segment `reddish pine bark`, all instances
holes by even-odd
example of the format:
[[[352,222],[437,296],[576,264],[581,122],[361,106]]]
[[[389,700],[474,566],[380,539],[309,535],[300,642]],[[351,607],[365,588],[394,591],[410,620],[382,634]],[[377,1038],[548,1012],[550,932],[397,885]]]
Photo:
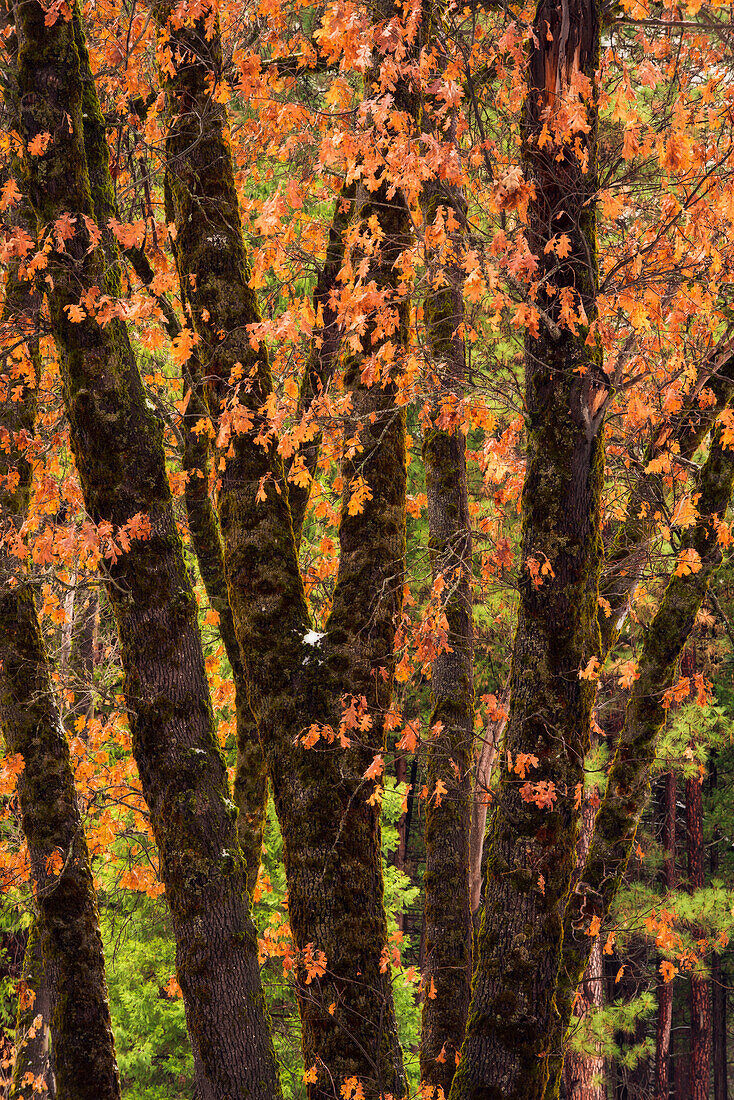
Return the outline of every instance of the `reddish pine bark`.
[[[657,1100],[668,1100],[670,1089],[670,1057],[673,999],[673,982],[664,980],[662,973],[658,970],[656,981],[658,1005],[656,1035],[655,1087]],[[662,845],[665,853],[663,876],[664,885],[668,891],[673,890],[676,884],[675,856],[676,840],[676,807],[677,785],[675,773],[671,771],[665,775],[664,781]]]
[[[579,1051],[569,1044],[564,1051],[563,1073],[567,1100],[605,1100],[604,1069],[605,1059],[597,1049]],[[570,1031],[591,1012],[603,1006],[603,956],[601,939],[597,938],[595,942],[581,982],[577,991]],[[589,850],[596,807],[594,800],[587,798],[583,805],[582,827],[579,839],[577,860],[579,868],[582,868]]]
[[[708,1100],[711,1056],[711,1026],[710,981],[708,976],[694,970],[690,980],[690,1100]],[[703,834],[703,810],[702,783],[698,775],[686,779],[686,808],[687,842],[689,889],[694,892],[705,887],[705,850]]]

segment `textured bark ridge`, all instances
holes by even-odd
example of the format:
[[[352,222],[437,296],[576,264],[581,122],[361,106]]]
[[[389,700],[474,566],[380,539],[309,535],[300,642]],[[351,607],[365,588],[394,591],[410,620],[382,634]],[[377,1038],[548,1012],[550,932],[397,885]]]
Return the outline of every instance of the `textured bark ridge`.
[[[558,1023],[562,1033],[569,1024],[573,997],[595,939],[585,934],[593,917],[603,918],[617,892],[631,852],[639,818],[646,803],[659,732],[666,718],[665,693],[674,681],[677,665],[722,554],[716,535],[716,519],[723,517],[730,503],[734,481],[734,451],[723,446],[721,429],[717,426],[706,461],[697,480],[699,521],[684,533],[680,551],[696,550],[702,566],[697,573],[672,576],[659,608],[647,632],[638,666],[639,677],[633,685],[623,728],[609,774],[606,793],[597,814],[589,854],[577,886],[569,898],[564,919],[563,962],[557,997]],[[553,1098],[558,1094],[550,1088],[546,1096]]]
[[[591,658],[600,654],[597,601],[601,557],[600,498],[603,475],[602,417],[608,391],[597,347],[587,345],[588,323],[594,318],[596,289],[595,178],[596,109],[593,86],[600,45],[597,5],[585,0],[558,3],[542,0],[537,9],[525,112],[526,173],[535,185],[536,196],[529,209],[529,242],[551,290],[540,303],[548,318],[537,337],[527,336],[526,351],[528,466],[522,501],[523,531],[519,616],[512,661],[510,713],[505,733],[506,754],[487,839],[485,902],[466,1040],[451,1092],[452,1100],[533,1100],[542,1096],[547,1073],[544,1057],[554,1014],[552,1000],[559,963],[563,910],[575,867],[579,816],[576,793],[583,781],[583,763],[588,743],[595,684],[578,676]],[[574,134],[578,148],[556,137],[563,105],[577,75],[586,77],[588,135]],[[513,768],[520,752],[537,755],[538,767],[523,779]],[[568,236],[570,253],[562,260],[545,248],[554,235]],[[560,320],[559,302],[566,300],[579,318],[574,331]],[[550,784],[528,802],[520,793],[527,781]]]
[[[434,581],[439,575],[445,584],[442,609],[446,617],[450,650],[433,659],[431,677],[432,709],[426,785],[431,793],[440,779],[447,791],[441,798],[429,797],[425,811],[426,866],[424,876],[424,985],[436,995],[423,998],[420,1058],[422,1082],[439,1087],[448,1096],[465,1030],[470,994],[472,935],[469,888],[474,705],[472,591],[472,541],[468,502],[464,432],[458,427],[446,431],[431,423],[424,429],[423,456],[428,504],[429,546]],[[451,253],[428,291],[424,304],[426,335],[435,385],[432,417],[437,420],[443,400],[460,400],[465,377],[465,347],[459,329],[464,317],[460,260],[461,237],[457,232],[450,245]],[[432,226],[441,205],[453,211],[458,220],[464,212],[463,196],[448,186],[432,180],[424,185],[422,200],[425,225]]]
[[[124,325],[115,319],[103,328],[90,316],[74,324],[68,312],[92,286],[114,293],[117,268],[109,263],[113,243],[92,250],[83,219],[104,215],[114,204],[105,143],[103,121],[92,83],[81,81],[85,50],[78,10],[73,20],[45,28],[43,7],[33,1],[19,7],[19,72],[24,139],[46,132],[52,135],[47,154],[29,159],[29,192],[39,223],[44,227],[66,212],[76,217],[76,232],[63,253],[52,251],[48,263],[54,282],[48,299],[51,322],[61,361],[72,444],[89,515],[119,527],[139,512],[148,517],[150,532],[112,566],[109,596],[119,631],[133,747],[159,850],[177,946],[177,973],[184,996],[200,1100],[270,1097],[278,1094],[279,1085],[259,977],[255,932],[247,908],[245,870],[237,837],[236,808],[229,797],[225,767],[216,745],[194,600],[171,507],[163,455],[161,426],[147,402]]]
[[[177,227],[175,250],[180,279],[205,370],[209,408],[220,427],[230,425],[231,435],[218,501],[229,597],[253,710],[264,749],[284,840],[291,924],[297,946],[305,952],[324,952],[327,971],[300,988],[304,1056],[318,1078],[308,1086],[312,1095],[335,1095],[348,1077],[358,1077],[369,1096],[384,1092],[403,1095],[404,1079],[388,974],[380,969],[386,934],[381,867],[379,811],[369,800],[373,785],[362,777],[383,742],[382,716],[390,701],[395,620],[400,609],[404,552],[405,463],[403,415],[394,405],[394,385],[370,387],[361,381],[361,356],[347,365],[345,386],[352,391],[352,413],[346,436],[359,435],[361,450],[344,462],[345,500],[340,531],[341,559],[331,616],[322,636],[313,632],[298,564],[297,541],[283,466],[262,410],[273,390],[265,347],[252,348],[247,326],[260,321],[243,239],[223,108],[210,97],[211,78],[222,71],[218,32],[207,38],[202,24],[168,27],[182,60],[165,84],[171,103],[166,184],[168,215]],[[399,345],[405,338],[406,311],[393,264],[409,240],[409,214],[400,195],[388,199],[386,186],[355,201],[360,219],[376,218],[385,237],[371,277],[389,297],[394,320],[384,335]],[[305,748],[301,737],[314,723],[338,731],[347,695],[364,701],[372,727],[350,735],[350,745],[322,737],[314,748]],[[363,477],[374,494],[361,515],[348,514],[349,486]],[[170,10],[161,6],[156,15],[165,24]],[[366,354],[378,350],[366,335]]]

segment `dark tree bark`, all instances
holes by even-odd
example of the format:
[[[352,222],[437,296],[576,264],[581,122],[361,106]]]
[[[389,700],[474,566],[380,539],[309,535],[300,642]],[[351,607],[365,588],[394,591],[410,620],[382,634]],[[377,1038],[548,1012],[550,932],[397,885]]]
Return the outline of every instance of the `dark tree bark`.
[[[26,1075],[44,1076],[48,1058],[47,1030],[52,1025],[55,1075],[60,1100],[119,1100],[120,1090],[110,1018],[96,898],[68,744],[61,721],[31,585],[8,545],[27,517],[32,476],[28,450],[33,438],[40,359],[37,328],[39,296],[16,262],[8,270],[1,324],[24,342],[14,352],[2,357],[0,369],[4,397],[0,406],[0,427],[4,441],[0,472],[0,722],[8,753],[21,754],[23,766],[17,785],[23,831],[28,847],[37,916],[24,961],[25,987],[20,1000],[18,1036],[27,1036],[19,1051],[12,1091],[20,1097],[31,1093]],[[8,72],[4,109],[17,127],[18,96],[15,72]],[[28,232],[35,230],[33,213],[23,199],[17,217]],[[9,29],[11,54],[16,42],[8,10],[0,12],[4,30]],[[36,1012],[29,1018],[36,993],[40,994]],[[38,1014],[46,1019],[35,1029],[32,1022]]]
[[[260,982],[255,931],[248,911],[245,869],[237,837],[236,810],[229,797],[226,773],[216,742],[194,600],[171,507],[163,455],[161,426],[147,401],[124,325],[116,318],[103,327],[89,315],[74,323],[69,311],[90,288],[119,290],[119,263],[110,263],[114,247],[108,235],[103,247],[91,248],[84,221],[114,208],[103,120],[92,81],[81,79],[88,65],[78,8],[72,20],[45,27],[43,7],[33,1],[19,6],[19,76],[24,140],[45,132],[55,135],[45,155],[29,158],[29,193],[39,223],[48,225],[67,212],[76,218],[75,237],[49,256],[49,313],[61,363],[71,439],[87,510],[94,521],[107,520],[117,529],[139,513],[149,518],[149,534],[110,566],[109,598],[118,624],[133,748],[156,838],[177,947],[177,973],[184,997],[200,1100],[234,1100],[245,1095],[269,1100],[280,1091]]]
[[[716,955],[712,961],[712,1033],[714,1088],[714,1100],[728,1100],[728,1069],[727,990],[728,974],[722,964],[721,956]]]
[[[700,971],[700,967],[692,972],[690,980],[690,1048],[691,1052],[690,1087],[691,1100],[708,1100],[710,1079],[711,1035],[710,978]],[[705,887],[705,849],[703,833],[703,805],[702,782],[697,775],[686,779],[686,812],[688,869],[689,888],[692,893]],[[694,929],[694,934],[701,935],[702,929]]]
[[[75,791],[70,754],[58,712],[32,591],[27,584],[8,585],[7,562],[3,562],[5,576],[0,591],[0,716],[8,752],[21,754],[25,765],[18,782],[22,824],[29,851],[38,917],[38,932],[50,992],[53,1059],[59,1100],[116,1100],[120,1095],[109,1013],[99,921],[87,847]]]
[[[574,873],[580,812],[576,798],[588,744],[595,683],[578,675],[602,651],[596,613],[601,554],[600,499],[603,476],[602,415],[608,391],[598,347],[587,344],[588,324],[594,319],[597,277],[594,197],[595,186],[596,105],[593,90],[585,101],[589,133],[581,136],[583,158],[568,144],[558,145],[553,135],[555,113],[579,73],[593,84],[599,55],[598,7],[583,0],[561,5],[541,0],[537,9],[528,70],[529,83],[525,109],[526,172],[536,189],[528,211],[528,239],[546,281],[538,299],[545,314],[536,337],[528,335],[526,346],[528,466],[522,500],[523,536],[519,610],[511,673],[511,696],[500,782],[488,832],[484,915],[478,939],[479,954],[463,1054],[451,1090],[451,1100],[534,1100],[542,1096],[547,1075],[544,1057],[554,1018],[553,998],[560,957],[563,905]],[[520,753],[533,753],[539,762],[529,779],[549,784],[527,802],[521,793],[528,779],[512,769]],[[565,295],[586,318],[573,330],[559,323],[559,302]],[[559,261],[545,245],[560,233],[568,237],[570,253]],[[547,122],[551,140],[538,140]],[[547,562],[551,572],[538,573]]]
[[[490,802],[490,787],[495,763],[506,722],[505,709],[509,700],[508,694],[504,692],[500,706],[500,716],[490,721],[483,734],[477,755],[471,809],[469,872],[470,894],[470,907],[475,930],[478,931],[481,914],[484,845],[488,810]]]
[[[460,400],[465,374],[464,340],[459,331],[463,316],[462,276],[460,270],[460,241],[455,237],[450,246],[452,253],[435,286],[429,288],[424,304],[426,336],[436,382],[432,419],[424,430],[423,454],[428,505],[429,545],[434,581],[440,577],[445,587],[442,609],[446,617],[450,650],[439,654],[432,663],[431,688],[433,704],[427,762],[428,799],[425,810],[425,843],[426,847],[424,929],[425,949],[424,984],[432,993],[423,1000],[421,1046],[421,1078],[427,1085],[440,1086],[448,1097],[463,1039],[470,994],[472,939],[469,886],[474,707],[472,589],[472,542],[468,503],[465,440],[460,427],[447,430],[435,426],[445,399]],[[452,189],[435,181],[423,187],[424,224],[432,226],[440,205],[456,210],[463,198]],[[440,780],[446,791],[440,798],[434,793]]]
[[[657,1100],[668,1100],[670,1089],[670,1064],[673,999],[673,981],[665,981],[659,969],[656,977],[657,993],[656,1058],[655,1083]],[[671,771],[664,776],[664,792],[662,800],[662,813],[663,821],[662,844],[665,853],[663,869],[663,881],[667,892],[675,889],[677,876],[675,867],[677,782],[675,773]]]
[[[439,602],[447,623],[449,649],[435,656],[431,669],[432,708],[426,767],[428,795],[425,810],[426,865],[424,874],[423,983],[429,995],[423,998],[420,1061],[422,1083],[439,1088],[448,1097],[464,1035],[470,996],[473,930],[470,905],[470,851],[474,741],[472,538],[468,499],[465,436],[459,424],[442,428],[442,415],[457,416],[466,381],[466,352],[464,338],[463,259],[466,201],[457,181],[446,178],[425,181],[420,199],[426,235],[427,286],[423,307],[428,364],[430,418],[424,426],[422,454],[426,480],[430,556],[433,580],[443,585]],[[454,122],[444,132],[435,125],[434,113],[437,105],[429,95],[425,102],[421,121],[425,135],[455,144]],[[424,50],[437,49],[435,21],[438,17],[431,0],[423,0],[421,43]],[[427,234],[440,214],[458,227],[450,230],[438,255],[432,255]],[[435,794],[440,781],[444,795]]]
[[[45,1083],[45,1094],[52,1100],[56,1098],[56,1085],[52,1064],[50,1044],[51,993],[43,960],[38,922],[34,921],[28,938],[18,996],[15,1037],[15,1059],[9,1100],[37,1100],[39,1093],[38,1084]]]
[[[199,338],[210,411],[220,426],[231,430],[218,499],[229,595],[252,706],[264,748],[284,841],[291,925],[298,949],[325,953],[325,972],[300,988],[304,1057],[318,1078],[308,1086],[312,1095],[332,1095],[348,1077],[358,1077],[369,1094],[403,1092],[404,1080],[389,979],[382,961],[387,935],[382,893],[379,815],[365,771],[383,744],[382,718],[390,701],[395,621],[401,605],[404,546],[405,455],[403,414],[395,408],[393,383],[372,387],[361,379],[363,355],[348,362],[344,382],[352,394],[352,411],[345,426],[346,437],[359,436],[362,450],[343,460],[345,495],[340,532],[341,559],[331,614],[323,634],[312,630],[298,565],[297,545],[283,465],[272,433],[256,438],[266,424],[263,408],[273,389],[265,347],[252,348],[247,327],[261,320],[251,287],[223,110],[210,96],[210,77],[221,72],[221,43],[200,25],[169,29],[182,61],[165,84],[171,101],[166,188],[169,217],[176,225],[175,257],[191,321]],[[406,339],[406,308],[394,264],[411,239],[408,211],[400,193],[388,198],[387,183],[372,194],[357,197],[357,216],[366,224],[375,216],[383,241],[370,275],[387,300],[392,319],[378,340],[371,327],[364,339],[364,356],[377,352],[386,338],[400,347]],[[371,728],[351,732],[343,745],[337,732],[349,697],[367,709]],[[350,513],[349,498],[357,477],[367,482],[373,495],[359,514]],[[326,732],[311,749],[304,746],[304,734],[314,725]],[[165,24],[169,8],[160,8],[157,17]]]

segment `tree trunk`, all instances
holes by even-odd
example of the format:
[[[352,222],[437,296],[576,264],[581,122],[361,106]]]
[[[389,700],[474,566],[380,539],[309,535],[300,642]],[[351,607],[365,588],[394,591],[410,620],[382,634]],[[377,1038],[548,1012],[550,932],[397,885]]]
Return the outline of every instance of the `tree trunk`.
[[[260,867],[267,800],[267,775],[256,723],[248,699],[246,682],[227,591],[220,529],[209,489],[209,441],[207,433],[194,430],[197,423],[208,416],[201,365],[195,352],[183,368],[186,406],[182,419],[182,466],[187,475],[184,495],[190,536],[209,603],[219,618],[219,631],[230,666],[235,692],[237,755],[232,796],[238,811],[237,830],[246,868],[248,895],[252,895]],[[163,313],[165,329],[172,341],[181,336],[183,326],[168,299],[150,290],[155,274],[142,249],[129,249],[126,256],[140,279],[152,293]]]
[[[560,958],[563,905],[574,873],[580,813],[578,801],[595,694],[594,680],[578,676],[601,651],[596,609],[601,558],[600,505],[603,471],[602,417],[608,390],[598,347],[586,338],[595,315],[597,281],[594,191],[596,187],[596,104],[593,90],[586,100],[588,134],[574,136],[582,144],[584,165],[570,143],[555,136],[557,112],[581,75],[593,86],[599,55],[599,8],[585,0],[559,5],[541,0],[537,9],[529,63],[529,85],[525,109],[526,170],[536,191],[528,210],[528,241],[542,273],[537,334],[526,336],[528,466],[522,500],[523,535],[519,609],[510,680],[511,693],[501,777],[489,828],[484,915],[478,939],[479,954],[463,1055],[452,1086],[451,1100],[539,1100],[548,1074],[544,1059],[554,1016],[553,999]],[[573,301],[579,327],[563,324],[558,302]],[[566,235],[569,252],[559,264],[553,254],[557,234]],[[537,770],[523,761],[522,753],[537,756]],[[545,126],[551,138],[540,141]]]
[[[18,1096],[29,1093],[26,1070],[40,1077],[40,1048],[49,1022],[52,1028],[55,1072],[59,1100],[119,1100],[120,1090],[110,1018],[96,898],[68,744],[61,721],[32,590],[18,558],[9,548],[27,516],[32,479],[28,448],[33,436],[40,365],[37,322],[39,296],[16,262],[8,270],[1,324],[23,342],[2,360],[2,390],[5,396],[0,407],[0,427],[6,442],[0,464],[0,719],[8,753],[21,755],[23,766],[17,786],[23,832],[28,848],[37,919],[25,959],[26,985],[20,998],[19,1036],[27,1036],[19,1055],[21,1065],[12,1087]],[[14,73],[8,73],[6,107],[16,128],[18,93]],[[9,13],[3,9],[3,27],[12,52],[16,44]],[[24,199],[18,217],[32,231],[33,216]],[[28,1019],[36,991],[41,993],[37,1013]],[[46,1019],[35,1030],[31,1023],[39,1012]]]
[[[711,966],[712,1004],[712,1046],[714,1087],[713,1100],[728,1100],[728,1044],[727,1021],[728,974],[720,953],[714,953]],[[717,879],[719,871],[719,859],[722,836],[719,826],[715,824],[713,832],[713,841],[710,851],[710,868],[712,879]],[[711,792],[715,794],[718,786],[718,754],[713,752],[709,764]]]
[[[710,979],[703,972],[699,963],[698,969],[692,972],[690,980],[691,1050],[691,1073],[690,1090],[691,1100],[708,1100],[710,1079],[711,1034]],[[692,893],[705,887],[705,848],[703,834],[703,812],[702,781],[697,775],[686,779],[686,816],[689,889]],[[703,930],[699,928],[693,931],[700,938]]]
[[[670,1062],[673,997],[673,981],[665,981],[659,967],[656,977],[657,992],[656,1065],[656,1100],[668,1100],[670,1089]],[[675,772],[671,771],[664,776],[663,817],[662,845],[665,853],[663,869],[663,879],[665,888],[669,892],[676,888],[675,854],[676,850],[676,817],[677,783]]]
[[[727,1011],[728,974],[722,964],[721,955],[715,955],[712,961],[712,1000],[714,1095],[714,1100],[728,1100],[728,1050]]]
[[[168,28],[171,43],[183,60],[165,83],[172,110],[167,142],[167,210],[176,227],[175,257],[187,310],[197,335],[208,382],[207,400],[228,446],[219,494],[219,512],[229,596],[252,704],[265,754],[284,841],[291,927],[303,964],[298,970],[304,1057],[316,1080],[309,1080],[310,1095],[333,1095],[349,1077],[359,1078],[368,1094],[403,1092],[404,1079],[389,978],[383,959],[386,943],[378,809],[373,783],[364,774],[383,745],[383,717],[390,703],[395,625],[402,599],[405,484],[404,417],[394,403],[395,385],[371,386],[361,378],[363,361],[390,338],[399,349],[405,343],[407,314],[395,264],[410,240],[410,215],[400,192],[388,199],[387,183],[357,204],[365,228],[374,217],[382,240],[370,273],[392,316],[379,340],[367,329],[363,353],[348,362],[344,383],[352,395],[352,412],[345,425],[345,438],[359,437],[360,451],[345,457],[341,473],[345,490],[340,533],[340,565],[330,618],[323,633],[312,629],[297,559],[297,541],[282,462],[263,409],[273,390],[265,346],[252,347],[247,327],[260,321],[243,239],[223,108],[210,97],[211,75],[221,72],[221,49],[217,27],[208,38],[204,24]],[[361,478],[373,493],[359,513],[349,508],[351,494]],[[363,730],[338,733],[345,706]],[[322,974],[308,969],[308,958],[320,959]],[[166,24],[168,8],[157,11],[160,22]]]
[[[604,1069],[604,1058],[598,1048],[580,1051],[567,1044],[564,1053],[563,1076],[567,1100],[605,1100]],[[604,984],[602,942],[598,937],[595,942],[580,985],[577,991],[573,1011],[572,1031],[576,1025],[575,1020],[581,1021],[594,1010],[604,1006]],[[580,870],[583,866],[589,850],[595,814],[595,803],[587,797],[583,806],[582,827],[579,839],[577,861]]]
[[[424,986],[429,994],[423,998],[420,1058],[421,1080],[448,1095],[463,1040],[470,995],[472,940],[469,888],[471,800],[474,731],[472,541],[468,503],[465,438],[459,425],[448,430],[435,426],[449,401],[457,412],[465,378],[465,350],[462,332],[463,306],[460,240],[455,233],[450,243],[451,256],[445,265],[428,272],[437,284],[429,287],[424,304],[424,320],[434,382],[431,421],[424,429],[423,455],[428,506],[429,546],[434,583],[442,584],[441,609],[447,620],[449,650],[438,654],[432,662],[431,680],[432,706],[427,762],[428,798],[425,809],[424,937],[425,945]],[[440,205],[462,216],[464,197],[448,184],[431,181],[424,185],[422,201],[425,226],[432,227]],[[443,783],[443,794],[437,794],[437,783]]]
[[[31,928],[26,947],[21,980],[18,990],[18,1005],[15,1036],[15,1059],[9,1100],[37,1100],[40,1091],[52,1100],[56,1097],[56,1085],[52,1065],[50,1045],[51,993],[43,960],[38,921]]]
[[[490,803],[490,784],[500,743],[505,727],[506,717],[503,710],[502,717],[491,719],[482,736],[476,763],[471,809],[469,871],[470,893],[470,908],[474,925],[477,932],[481,913],[484,845],[488,810]],[[501,705],[502,709],[507,705],[508,697],[504,694]]]
[[[104,124],[92,81],[82,79],[80,64],[89,69],[79,13],[48,28],[40,3],[19,5],[19,71],[24,139],[28,142],[41,132],[55,135],[46,154],[28,159],[30,196],[39,222],[48,226],[70,210],[76,218],[75,236],[49,255],[49,314],[62,368],[71,439],[87,510],[94,521],[109,521],[116,532],[140,514],[148,520],[128,551],[110,565],[108,592],[120,635],[126,698],[134,752],[157,843],[177,947],[177,976],[183,992],[200,1100],[233,1100],[244,1095],[269,1100],[280,1091],[260,981],[255,931],[246,904],[246,878],[224,764],[217,746],[197,622],[197,611],[174,519],[164,463],[161,426],[148,404],[123,322],[114,319],[104,326],[88,315],[75,323],[69,313],[85,293],[97,287],[115,293],[119,288],[118,264],[107,263],[113,248],[108,234],[104,250],[92,247],[84,221],[114,208]]]

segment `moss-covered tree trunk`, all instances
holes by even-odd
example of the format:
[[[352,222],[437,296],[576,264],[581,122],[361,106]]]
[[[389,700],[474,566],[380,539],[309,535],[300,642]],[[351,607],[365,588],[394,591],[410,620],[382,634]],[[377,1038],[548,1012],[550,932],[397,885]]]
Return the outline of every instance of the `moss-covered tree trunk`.
[[[709,1100],[711,1049],[711,1028],[710,979],[700,960],[690,976],[690,1100]],[[703,890],[705,883],[705,848],[703,831],[704,825],[702,777],[692,776],[685,780],[686,807],[688,882],[690,892]],[[694,937],[701,939],[704,931],[699,927],[693,927]]]
[[[16,1097],[30,1095],[37,1080],[41,1086],[48,1061],[48,1027],[52,1029],[55,1076],[59,1100],[118,1100],[120,1089],[111,1025],[96,897],[69,749],[61,720],[31,585],[18,558],[9,549],[28,515],[32,475],[29,455],[36,412],[36,386],[41,373],[38,334],[39,295],[15,262],[8,270],[0,325],[16,338],[6,342],[13,349],[0,358],[0,429],[4,442],[0,471],[0,723],[8,752],[23,757],[18,789],[22,826],[29,853],[36,919],[27,945],[16,1035],[19,1045],[12,1089]],[[14,128],[18,125],[17,71],[8,71],[3,116]],[[0,17],[11,56],[18,47],[10,12],[3,6]],[[35,232],[33,214],[24,198],[15,218],[26,231]],[[42,995],[33,1012],[37,991]]]
[[[227,590],[220,530],[210,491],[210,446],[208,433],[195,431],[196,425],[208,416],[201,365],[195,352],[184,366],[183,375],[185,408],[182,419],[182,466],[187,478],[184,495],[190,535],[209,603],[219,617],[219,631],[231,669],[235,693],[237,751],[233,795],[238,812],[237,827],[246,869],[248,892],[251,896],[256,883],[261,859],[267,797],[267,775],[256,723],[249,703],[243,666],[240,654]],[[164,296],[154,295],[162,311],[164,326],[171,340],[180,337],[183,327],[170,301]],[[125,255],[141,281],[150,289],[155,273],[141,249],[130,249]]]
[[[483,875],[483,861],[487,816],[490,803],[490,786],[499,747],[506,723],[506,713],[503,708],[507,706],[509,696],[505,693],[502,698],[499,714],[490,720],[482,733],[475,766],[475,773],[471,807],[469,874],[470,906],[474,928],[478,931],[481,918],[481,910]]]
[[[31,586],[12,577],[6,558],[0,564],[3,574],[0,590],[0,718],[8,752],[21,754],[25,766],[17,783],[23,830],[28,845],[42,954],[49,986],[53,1058],[59,1100],[95,1100],[120,1097],[119,1085],[110,1020],[96,900],[67,741],[59,716]]]
[[[31,947],[29,958],[38,980],[29,986],[30,997],[45,977],[49,987],[49,1017],[36,1030],[41,1033],[51,1023],[58,1097],[65,1100],[120,1097],[120,1091],[111,1027],[96,899],[68,745],[61,721],[31,586],[15,558],[5,550],[0,555],[0,720],[8,753],[20,754],[24,766],[17,783],[22,825],[28,847],[37,917],[36,932],[40,955]],[[0,425],[11,443],[10,464],[4,456],[0,497],[5,538],[9,540],[25,519],[30,489],[30,469],[21,444],[32,437],[36,384],[30,355],[3,362],[5,400],[0,410]],[[16,322],[21,332],[32,318],[14,311],[31,303],[30,289],[17,281],[17,272],[11,271],[2,323]],[[24,1076],[37,1063],[30,1050],[14,1086],[19,1095],[28,1089]],[[13,366],[31,373],[23,380],[20,400],[12,398],[20,378]],[[12,474],[17,469],[18,480],[14,490]]]
[[[659,733],[667,715],[665,694],[674,681],[677,664],[722,555],[716,531],[717,520],[726,514],[734,484],[734,451],[723,446],[721,427],[716,427],[707,458],[697,479],[699,517],[697,523],[685,531],[679,552],[684,556],[693,553],[694,564],[701,567],[691,573],[676,569],[654,618],[648,629],[638,664],[639,677],[633,685],[622,731],[609,774],[605,795],[597,815],[589,853],[578,883],[569,898],[564,919],[563,960],[556,1001],[559,1036],[569,1023],[573,998],[595,938],[588,934],[593,918],[603,919],[616,895],[631,852],[639,818],[646,802]],[[550,1100],[557,1096],[558,1080],[554,1073],[547,1095]],[[553,1039],[551,1046],[556,1046],[561,1039]]]
[[[290,921],[302,962],[298,970],[305,1061],[316,1077],[308,1086],[312,1095],[333,1095],[350,1076],[359,1078],[367,1094],[403,1093],[404,1081],[389,978],[382,956],[386,946],[378,805],[365,772],[383,745],[382,717],[390,702],[395,622],[401,604],[404,549],[405,458],[403,415],[394,407],[394,384],[370,386],[361,377],[362,356],[355,356],[345,372],[354,410],[345,427],[346,438],[359,434],[361,450],[343,461],[345,496],[340,533],[341,558],[331,615],[323,633],[312,630],[300,573],[286,477],[273,433],[257,435],[266,425],[264,407],[273,390],[266,348],[251,346],[247,326],[260,321],[242,234],[224,111],[210,96],[212,74],[218,80],[222,62],[218,32],[207,38],[202,24],[167,28],[181,61],[165,82],[171,105],[166,186],[169,219],[176,224],[175,252],[181,283],[207,377],[209,407],[222,432],[230,432],[218,501],[229,595],[252,704],[265,753],[284,840]],[[396,260],[409,241],[409,213],[399,193],[389,199],[387,185],[357,201],[358,218],[376,218],[383,236],[371,275],[390,302],[385,336],[399,345],[405,340],[405,300],[397,288]],[[358,515],[348,506],[361,477],[373,493]],[[339,734],[343,710],[352,704],[365,720]],[[364,355],[380,350],[368,331]],[[311,748],[303,742],[312,726],[319,734]],[[165,24],[169,9],[158,8],[158,19]]]
[[[599,51],[599,25],[597,4],[581,0],[560,6],[541,0],[537,8],[525,112],[526,171],[536,190],[528,212],[529,242],[546,281],[540,302],[549,320],[525,342],[528,469],[522,499],[523,532],[519,615],[511,671],[511,697],[500,783],[487,837],[485,900],[466,1041],[451,1092],[452,1100],[533,1100],[542,1096],[547,1072],[543,1058],[554,1018],[553,1003],[565,900],[575,868],[580,799],[595,683],[578,675],[600,651],[597,604],[601,552],[600,499],[603,475],[602,416],[608,390],[596,345],[587,343],[588,325],[594,318],[597,276],[594,197],[596,122],[594,83]],[[563,137],[562,104],[579,86],[586,87],[587,133]],[[564,301],[577,318],[571,325],[562,319],[559,303]],[[537,767],[524,765],[521,753],[537,756]],[[555,242],[563,238],[565,247],[555,256]]]
[[[714,953],[711,964],[712,1033],[713,1093],[713,1100],[728,1100],[728,1032],[727,1021],[728,975],[720,953]],[[713,842],[710,848],[709,866],[712,878],[717,880],[719,873],[720,851],[723,839],[720,827],[715,824],[713,834]],[[716,794],[718,786],[718,753],[713,753],[709,763],[711,793]]]
[[[432,396],[432,421],[424,428],[423,459],[425,469],[430,551],[434,585],[440,580],[440,607],[447,620],[449,649],[435,656],[431,669],[432,708],[427,761],[428,798],[425,809],[424,952],[423,983],[429,993],[423,1000],[420,1058],[422,1082],[439,1087],[448,1096],[464,1034],[470,994],[472,935],[469,888],[474,706],[472,588],[472,541],[468,502],[465,438],[459,425],[447,430],[436,425],[451,403],[456,416],[465,378],[465,350],[461,326],[464,318],[459,234],[453,234],[446,246],[449,251],[440,265],[429,265],[424,312]],[[422,199],[425,226],[432,226],[441,206],[461,217],[462,196],[453,187],[432,180],[424,185]],[[446,793],[436,793],[440,781]]]
[[[39,1093],[44,1091],[53,1100],[56,1095],[56,1085],[52,1066],[50,1041],[51,993],[43,960],[38,920],[34,920],[27,942],[18,994],[15,1035],[15,1056],[9,1100],[37,1100]]]
[[[92,248],[84,220],[113,205],[103,121],[92,83],[82,80],[84,47],[79,14],[46,28],[44,8],[32,1],[19,7],[19,70],[24,138],[29,142],[41,132],[53,135],[46,153],[29,159],[30,197],[40,224],[49,225],[66,213],[76,218],[74,237],[49,255],[49,313],[62,367],[71,439],[87,510],[95,521],[109,521],[116,530],[139,514],[147,518],[143,534],[110,568],[109,596],[119,631],[133,747],[156,838],[177,947],[177,974],[184,996],[200,1100],[248,1097],[270,1098],[278,1094],[279,1084],[259,977],[255,931],[248,913],[245,870],[237,837],[236,808],[229,797],[225,767],[217,747],[193,596],[172,511],[163,455],[161,427],[146,398],[124,325],[116,318],[103,327],[86,314],[74,321],[74,308],[92,287],[116,291],[116,268],[108,263],[112,246]]]

